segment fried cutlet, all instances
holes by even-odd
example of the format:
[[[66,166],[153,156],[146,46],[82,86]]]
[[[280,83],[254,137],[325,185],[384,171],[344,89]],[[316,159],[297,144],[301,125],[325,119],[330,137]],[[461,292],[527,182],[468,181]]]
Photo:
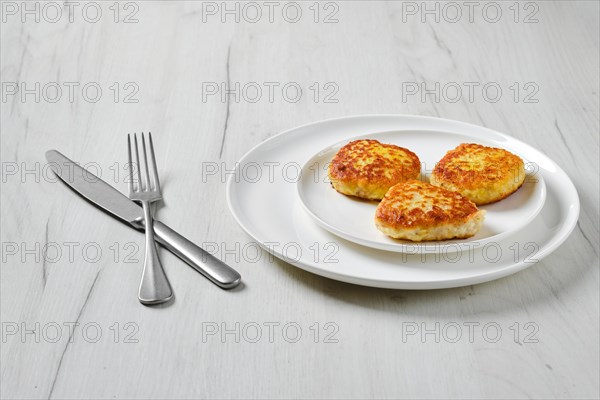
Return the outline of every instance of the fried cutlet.
[[[392,144],[383,144],[376,140],[363,139],[350,142],[341,148],[336,154],[329,165],[328,174],[333,187],[339,192],[344,194],[372,200],[381,200],[389,188],[398,183],[413,179],[417,179],[420,175],[420,161],[416,154],[409,150]]]
[[[525,167],[522,159],[509,151],[503,149],[483,146],[478,144],[469,144],[465,143],[450,151],[439,161],[434,169],[430,179],[431,184],[460,193],[478,205],[483,205],[504,199],[516,191],[523,184],[525,177]]]
[[[450,239],[457,238],[467,238],[476,234],[482,226],[486,210],[479,210],[474,203],[460,194],[416,180],[411,180],[396,185],[389,189],[385,196],[376,209],[375,218],[376,227],[385,234],[396,239],[405,239],[417,242],[421,241]]]

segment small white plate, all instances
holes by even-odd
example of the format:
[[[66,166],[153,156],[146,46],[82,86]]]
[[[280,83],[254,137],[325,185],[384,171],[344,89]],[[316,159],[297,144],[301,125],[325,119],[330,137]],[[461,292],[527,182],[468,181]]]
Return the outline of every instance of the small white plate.
[[[374,139],[387,144],[393,144],[407,148],[416,153],[421,162],[423,180],[427,182],[432,169],[445,153],[463,143],[476,143],[489,146],[497,146],[494,142],[465,134],[457,134],[448,132],[411,130],[401,131],[381,132],[347,139],[330,146],[313,156],[303,167],[297,185],[299,197],[306,211],[320,226],[345,239],[361,245],[383,250],[398,252],[411,252],[415,251],[431,253],[460,251],[502,239],[528,225],[537,215],[543,207],[546,196],[546,187],[537,165],[519,154],[518,149],[506,149],[522,157],[526,166],[527,177],[521,188],[504,200],[491,204],[478,207],[487,211],[482,229],[472,238],[441,241],[419,242],[392,239],[379,231],[374,224],[374,215],[378,202],[359,199],[341,194],[332,188],[327,175],[328,166],[336,152],[344,145],[353,140],[362,139]]]
[[[350,283],[383,288],[408,289],[431,289],[457,287],[485,282],[513,274],[535,264],[552,252],[565,241],[576,225],[580,208],[577,192],[572,182],[562,169],[542,152],[510,136],[482,127],[457,121],[429,117],[400,115],[374,115],[350,117],[323,121],[295,128],[270,138],[248,151],[236,166],[236,172],[229,177],[227,185],[227,201],[234,218],[247,233],[268,252],[292,265],[318,275]],[[306,214],[297,196],[296,179],[302,165],[321,149],[350,137],[393,130],[398,131],[437,131],[468,135],[502,148],[518,149],[518,154],[538,165],[547,187],[547,197],[541,212],[523,229],[499,241],[480,246],[471,251],[430,254],[417,252],[398,253],[373,249],[347,241],[321,228]],[[252,274],[261,274],[265,270],[253,269]]]

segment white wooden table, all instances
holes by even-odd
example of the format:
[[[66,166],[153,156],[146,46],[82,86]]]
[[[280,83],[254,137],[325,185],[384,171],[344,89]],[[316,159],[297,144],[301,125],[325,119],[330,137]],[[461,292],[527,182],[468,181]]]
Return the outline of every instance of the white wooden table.
[[[598,274],[599,134],[599,4],[595,1],[563,1],[446,3],[334,1],[326,3],[153,1],[72,3],[2,1],[1,50],[2,263],[1,272],[1,398],[599,398],[599,278]],[[246,251],[254,242],[234,221],[226,206],[224,181],[220,174],[207,176],[207,164],[226,174],[247,150],[276,133],[298,125],[332,117],[373,113],[400,113],[439,116],[483,125],[515,136],[543,150],[566,170],[578,188],[582,207],[579,223],[570,238],[552,255],[525,271],[498,281],[458,289],[416,292],[385,290],[349,285],[312,275],[260,252],[258,261]],[[136,295],[143,258],[143,237],[89,205],[56,181],[44,160],[44,152],[51,147],[82,163],[124,192],[125,133],[153,131],[166,196],[158,217],[198,243],[204,243],[243,274],[244,287],[223,292],[165,250],[162,259],[177,296],[172,305],[150,308],[139,305]]]

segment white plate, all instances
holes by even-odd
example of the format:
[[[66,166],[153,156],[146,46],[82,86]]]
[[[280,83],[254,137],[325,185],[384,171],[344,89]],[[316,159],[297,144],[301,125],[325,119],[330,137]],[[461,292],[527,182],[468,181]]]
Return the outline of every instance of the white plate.
[[[313,273],[341,281],[382,288],[425,289],[456,287],[484,282],[509,275],[528,267],[549,254],[565,241],[575,226],[579,215],[579,199],[574,186],[566,174],[551,160],[541,152],[516,139],[489,129],[461,122],[428,117],[393,115],[351,117],[318,122],[293,129],[275,136],[253,148],[241,159],[227,185],[227,201],[233,216],[245,231],[265,249],[286,262]],[[547,187],[547,198],[541,211],[526,228],[498,242],[491,242],[468,251],[436,254],[417,254],[397,253],[373,249],[344,240],[316,225],[303,209],[297,196],[296,183],[300,168],[312,155],[329,145],[354,136],[393,130],[418,130],[441,131],[472,136],[484,141],[493,141],[498,147],[519,149],[519,154],[538,165]]]
[[[456,134],[447,132],[407,130],[375,133],[346,139],[326,148],[315,155],[303,166],[297,186],[298,194],[302,204],[308,213],[318,224],[332,233],[355,243],[378,249],[399,252],[417,251],[431,253],[467,250],[473,246],[500,240],[528,225],[537,215],[543,207],[546,195],[546,186],[535,163],[520,155],[518,149],[506,149],[522,157],[526,164],[527,177],[522,187],[508,198],[496,203],[478,207],[487,211],[482,229],[474,236],[466,239],[424,242],[419,243],[402,240],[395,240],[383,234],[374,225],[374,215],[378,202],[362,200],[338,193],[331,187],[327,174],[328,165],[337,151],[351,140],[364,139],[373,139],[407,148],[416,153],[421,161],[423,180],[428,181],[432,169],[448,150],[452,149],[463,143],[477,143],[489,146],[499,146],[496,142],[465,134]]]

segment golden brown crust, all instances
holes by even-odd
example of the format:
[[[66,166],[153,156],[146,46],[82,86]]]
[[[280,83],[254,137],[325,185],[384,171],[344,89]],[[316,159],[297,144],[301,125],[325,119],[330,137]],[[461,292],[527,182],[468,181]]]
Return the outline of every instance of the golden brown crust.
[[[417,179],[420,174],[420,162],[416,154],[409,150],[392,144],[383,144],[376,140],[364,139],[350,142],[341,148],[336,154],[332,160],[328,171],[330,179],[334,188],[341,193],[368,199],[381,199],[391,186],[409,179]]]
[[[459,225],[464,223],[479,211],[475,204],[458,193],[450,191],[416,180],[411,180],[396,185],[389,189],[382,201],[378,204],[375,217],[378,222],[394,229],[411,228],[419,227],[424,228],[434,227],[443,224]]]
[[[506,150],[469,143],[465,143],[452,150],[448,151],[435,167],[430,180],[433,185],[458,192],[479,205],[491,203],[505,198],[517,190],[523,183],[525,176],[524,162],[521,158]]]

